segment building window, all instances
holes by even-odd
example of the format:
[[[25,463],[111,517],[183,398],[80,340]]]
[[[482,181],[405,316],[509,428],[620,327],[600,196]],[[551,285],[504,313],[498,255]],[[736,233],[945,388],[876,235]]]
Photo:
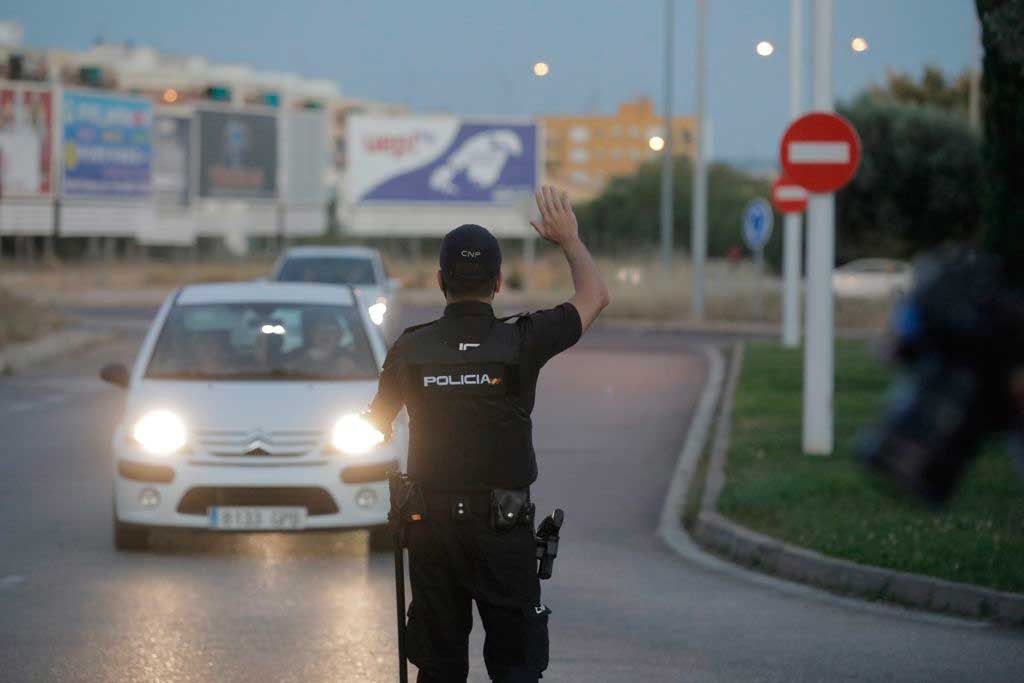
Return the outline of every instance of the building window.
[[[586,142],[589,138],[589,130],[584,126],[574,126],[570,131],[569,135],[570,139],[576,142]]]
[[[585,172],[577,171],[572,173],[570,177],[573,182],[578,185],[586,185],[589,181],[589,176]]]
[[[689,130],[683,130],[681,134],[681,138],[686,144],[690,144],[692,141],[692,136]]]
[[[610,158],[614,160],[618,160],[622,158],[622,150],[619,148],[612,148],[610,151]]]
[[[629,127],[628,131],[630,137],[635,139],[640,137],[640,131],[638,126],[633,125]]]
[[[574,148],[570,151],[569,156],[571,161],[577,163],[586,163],[589,159],[589,155],[586,149],[580,148]]]
[[[616,124],[612,126],[611,131],[611,136],[617,138],[622,136],[622,130],[621,126]]]
[[[629,152],[630,159],[635,160],[639,160],[642,156],[640,150],[635,148],[631,148]]]

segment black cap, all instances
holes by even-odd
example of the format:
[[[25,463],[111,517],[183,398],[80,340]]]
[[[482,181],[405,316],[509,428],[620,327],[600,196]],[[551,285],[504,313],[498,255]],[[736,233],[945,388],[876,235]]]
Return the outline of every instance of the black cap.
[[[499,275],[501,264],[501,254],[498,240],[486,229],[476,224],[464,224],[447,233],[442,242],[440,253],[440,267],[445,277],[467,280],[487,280]]]

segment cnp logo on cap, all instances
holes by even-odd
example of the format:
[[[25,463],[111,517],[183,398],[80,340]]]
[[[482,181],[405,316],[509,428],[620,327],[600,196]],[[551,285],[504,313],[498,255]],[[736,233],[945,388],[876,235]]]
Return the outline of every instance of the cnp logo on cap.
[[[446,276],[459,279],[486,280],[497,276],[501,266],[501,252],[497,239],[486,229],[478,225],[468,224],[457,227],[448,233],[442,241],[440,253],[440,267]]]

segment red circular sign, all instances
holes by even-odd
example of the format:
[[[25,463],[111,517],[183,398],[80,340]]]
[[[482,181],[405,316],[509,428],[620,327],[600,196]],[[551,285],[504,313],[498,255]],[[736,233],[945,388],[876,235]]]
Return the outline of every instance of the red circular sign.
[[[780,148],[781,165],[786,176],[813,193],[831,193],[843,186],[853,177],[859,163],[861,151],[860,140],[853,126],[844,118],[835,114],[822,112],[811,112],[792,122],[783,136]]]
[[[804,187],[796,183],[785,176],[780,176],[772,186],[771,196],[773,206],[781,213],[800,213],[806,210],[808,192]]]

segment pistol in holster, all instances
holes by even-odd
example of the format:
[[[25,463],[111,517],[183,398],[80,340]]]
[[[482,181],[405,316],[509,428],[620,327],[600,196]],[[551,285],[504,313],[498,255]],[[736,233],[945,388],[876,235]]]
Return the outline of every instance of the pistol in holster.
[[[538,527],[536,533],[536,554],[538,562],[538,579],[546,580],[552,577],[554,562],[557,556],[560,534],[560,529],[564,520],[564,510],[556,509],[553,513],[544,519]]]

